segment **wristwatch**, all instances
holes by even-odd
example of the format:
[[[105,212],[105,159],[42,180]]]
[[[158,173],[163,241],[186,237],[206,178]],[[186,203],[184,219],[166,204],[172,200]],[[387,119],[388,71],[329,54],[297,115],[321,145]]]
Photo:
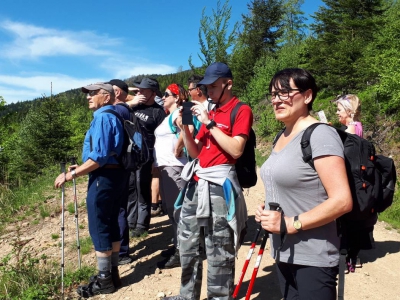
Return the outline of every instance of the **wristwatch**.
[[[293,227],[298,231],[302,230],[302,224],[300,220],[298,219],[298,215],[294,217]]]
[[[212,127],[216,126],[216,122],[213,120],[211,120],[206,126],[206,127],[209,131]]]
[[[74,169],[70,171],[71,173],[72,178],[74,178],[74,180],[77,176],[75,169]]]

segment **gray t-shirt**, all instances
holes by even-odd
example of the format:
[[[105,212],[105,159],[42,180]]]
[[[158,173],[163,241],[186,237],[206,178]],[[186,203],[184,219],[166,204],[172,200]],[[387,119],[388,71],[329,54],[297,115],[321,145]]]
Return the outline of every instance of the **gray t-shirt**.
[[[292,217],[310,210],[326,200],[328,196],[315,170],[302,160],[302,153],[300,143],[304,131],[300,131],[280,152],[273,151],[266,162],[261,166],[261,177],[264,184],[266,197],[265,204],[267,209],[269,202],[278,202],[286,215]],[[296,234],[286,235],[286,240],[280,252],[279,260],[283,262],[302,265],[321,267],[332,267],[338,265],[339,257],[339,239],[337,235],[336,225],[334,221],[323,226],[308,230],[302,230]],[[343,157],[343,145],[336,131],[328,126],[318,126],[313,132],[310,140],[313,158],[326,155],[333,155]],[[276,250],[281,244],[281,236],[273,233],[271,241],[271,255],[276,259]]]

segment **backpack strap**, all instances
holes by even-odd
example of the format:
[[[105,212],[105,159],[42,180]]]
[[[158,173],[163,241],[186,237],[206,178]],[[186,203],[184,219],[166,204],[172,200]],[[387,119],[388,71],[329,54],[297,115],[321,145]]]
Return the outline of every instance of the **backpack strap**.
[[[281,135],[283,134],[286,129],[286,127],[282,128],[284,129],[281,129],[275,137],[273,141],[272,149],[274,147],[275,147],[276,144]]]
[[[311,135],[315,128],[320,125],[323,124],[327,126],[331,126],[325,123],[314,123],[307,128],[304,133],[301,140],[301,147],[303,155],[303,161],[309,164],[315,171],[314,163],[312,157],[312,151],[310,141]]]
[[[233,126],[235,122],[236,116],[238,111],[242,105],[248,105],[242,102],[238,102],[233,109],[230,115],[230,119],[231,129],[233,129]]]
[[[179,133],[177,131],[176,127],[173,123],[172,121],[172,117],[173,113],[177,110],[174,110],[168,117],[168,121],[171,132],[175,134],[178,139],[179,137]]]

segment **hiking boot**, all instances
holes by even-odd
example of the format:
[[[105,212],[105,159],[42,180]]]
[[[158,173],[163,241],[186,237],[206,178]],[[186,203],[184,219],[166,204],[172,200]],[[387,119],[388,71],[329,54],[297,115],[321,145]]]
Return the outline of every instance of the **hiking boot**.
[[[152,208],[151,211],[151,217],[155,217],[160,216],[163,212],[161,206],[159,206],[155,209]]]
[[[109,294],[114,293],[116,289],[113,283],[112,275],[102,278],[103,277],[97,275],[95,280],[90,282],[88,285],[80,286],[78,287],[77,292],[81,297],[88,298],[96,295],[103,294]]]
[[[139,237],[144,236],[142,235],[148,234],[148,231],[143,228],[136,228],[131,231],[131,236],[132,238]]]
[[[121,265],[129,264],[133,262],[134,260],[133,258],[128,255],[123,256],[119,257],[119,261],[118,264]]]
[[[114,284],[115,288],[118,288],[122,286],[122,283],[120,278],[119,271],[118,267],[116,266],[117,267],[112,267],[111,272],[112,280]],[[99,275],[91,275],[89,279],[89,284],[90,282],[94,282],[97,280],[98,276]],[[77,287],[79,288],[78,289],[83,287],[85,285],[81,285]]]
[[[165,297],[161,300],[188,300],[188,299],[182,296],[178,295],[177,296]]]
[[[156,265],[161,269],[169,269],[177,267],[180,267],[181,265],[180,261],[179,250],[176,250],[174,255],[171,256],[168,261],[161,262]],[[162,263],[166,262],[165,263],[165,264]]]
[[[355,265],[355,268],[362,268],[362,264],[359,257],[357,257]]]
[[[163,257],[169,257],[175,254],[176,250],[175,246],[171,247],[166,250],[162,251],[160,255]]]

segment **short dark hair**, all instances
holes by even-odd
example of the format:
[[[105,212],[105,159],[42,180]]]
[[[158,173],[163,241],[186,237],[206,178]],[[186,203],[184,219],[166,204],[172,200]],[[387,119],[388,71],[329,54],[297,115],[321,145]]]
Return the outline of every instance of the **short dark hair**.
[[[276,89],[285,89],[290,90],[291,86],[290,85],[290,80],[292,79],[297,88],[301,91],[304,92],[310,89],[312,90],[312,99],[308,105],[308,110],[311,111],[313,102],[316,98],[318,89],[316,83],[315,78],[311,74],[311,73],[304,69],[298,68],[287,68],[276,73],[271,80],[269,86],[269,92],[271,92],[273,87]],[[279,88],[278,83],[280,86]]]
[[[190,83],[194,84],[194,87],[199,88],[203,94],[207,96],[207,89],[205,85],[198,85],[199,82],[204,78],[203,76],[194,74],[188,78],[188,85],[192,84]]]

